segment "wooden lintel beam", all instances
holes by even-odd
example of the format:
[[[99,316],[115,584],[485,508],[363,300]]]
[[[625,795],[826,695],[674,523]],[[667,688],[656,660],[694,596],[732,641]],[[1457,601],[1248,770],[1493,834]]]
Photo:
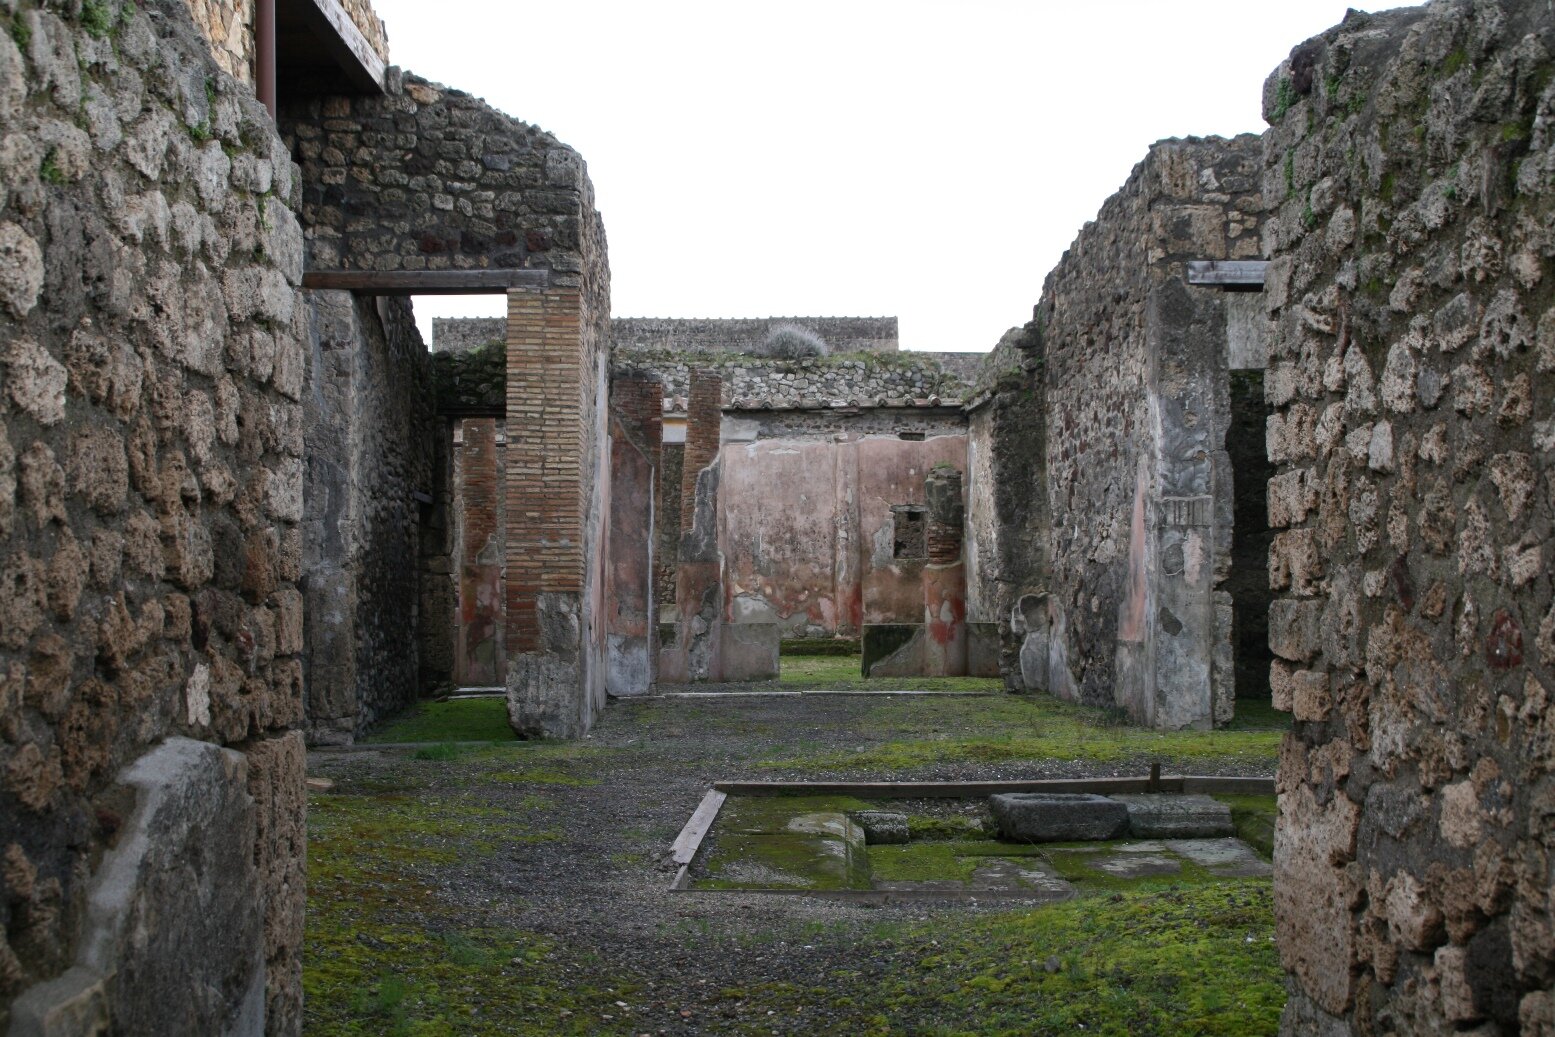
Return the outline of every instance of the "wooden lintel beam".
[[[373,49],[361,31],[338,0],[301,0],[301,5],[306,17],[348,78],[361,89],[383,93],[386,71],[385,62]]]
[[[1260,260],[1208,260],[1188,262],[1188,283],[1196,285],[1245,287],[1263,287],[1268,262]]]
[[[485,269],[479,270],[423,271],[402,271],[316,270],[304,272],[303,288],[327,290],[345,290],[364,295],[453,295],[500,294],[514,288],[543,288],[549,285],[549,271],[542,269]]]

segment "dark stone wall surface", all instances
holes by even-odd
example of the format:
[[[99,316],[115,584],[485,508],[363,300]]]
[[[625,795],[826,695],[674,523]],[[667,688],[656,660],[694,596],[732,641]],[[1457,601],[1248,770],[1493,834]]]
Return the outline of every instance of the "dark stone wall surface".
[[[969,622],[995,624],[1000,634],[1000,672],[1011,690],[1026,690],[1020,675],[1019,652],[1025,630],[1013,620],[1016,604],[1026,595],[1039,593],[1046,584],[1049,523],[1046,494],[1031,489],[1046,486],[1046,410],[1034,387],[1020,383],[1029,373],[1040,375],[1041,358],[1034,327],[1012,330],[999,345],[1014,368],[996,383],[1005,387],[981,399],[968,413],[968,501],[967,553]]]
[[[290,1034],[300,1027],[302,753],[292,730],[302,722],[302,421],[307,316],[297,288],[303,270],[295,170],[266,113],[244,86],[220,71],[180,0],[96,3],[84,21],[81,5],[18,1],[0,6],[0,532],[0,1029],[44,1018],[67,999],[121,1032],[219,1032],[250,1025]],[[166,984],[125,978],[184,976],[206,992],[198,999],[166,997]],[[130,917],[157,917],[157,934],[137,934]]]
[[[356,297],[346,292],[307,291],[312,353],[304,410],[307,469],[304,523],[305,661],[308,735],[313,744],[348,744],[375,721],[414,702],[420,685],[420,620],[423,525],[434,516],[418,497],[433,498],[437,427],[434,422],[429,358],[416,329],[409,303],[404,299]],[[427,616],[427,624],[439,625],[443,618]]]
[[[1275,702],[1296,718],[1281,752],[1275,883],[1279,946],[1292,981],[1287,1033],[1554,1033],[1555,743],[1555,316],[1550,261],[1555,254],[1555,18],[1548,4],[1450,1],[1373,16],[1358,14],[1297,48],[1265,84],[1265,193],[1273,205],[1266,303],[1277,322],[1267,374],[1269,455],[1279,468],[1269,484],[1271,575],[1280,594],[1269,617]]]
[[[311,268],[395,271],[531,268],[552,270],[554,285],[577,286],[588,277],[584,255],[600,232],[592,211],[592,191],[581,156],[545,132],[506,115],[471,96],[392,69],[385,96],[315,98],[290,104],[280,114],[280,125],[303,172],[301,217],[307,229]]]

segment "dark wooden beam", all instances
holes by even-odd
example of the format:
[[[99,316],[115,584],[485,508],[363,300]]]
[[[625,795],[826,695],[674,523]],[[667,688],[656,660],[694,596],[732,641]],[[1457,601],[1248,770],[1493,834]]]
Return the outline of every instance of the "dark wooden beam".
[[[286,13],[299,19],[324,47],[346,76],[360,91],[382,93],[384,89],[386,66],[338,0],[279,0],[286,6]]]
[[[479,270],[429,271],[400,271],[384,272],[349,270],[308,270],[303,277],[303,288],[329,290],[345,290],[364,295],[453,295],[500,294],[514,288],[543,288],[549,285],[549,271],[542,269],[485,269]]]
[[[1201,285],[1239,287],[1263,287],[1265,280],[1265,273],[1269,262],[1260,260],[1211,261],[1189,261],[1188,266],[1188,280],[1190,284]]]

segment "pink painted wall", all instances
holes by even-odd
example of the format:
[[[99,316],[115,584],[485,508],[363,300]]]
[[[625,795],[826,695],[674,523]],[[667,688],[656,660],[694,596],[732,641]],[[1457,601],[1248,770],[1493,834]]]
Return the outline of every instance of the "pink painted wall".
[[[776,621],[799,627],[809,625],[825,633],[857,636],[863,623],[923,623],[923,559],[893,559],[893,505],[924,504],[923,480],[934,463],[945,462],[965,468],[966,436],[948,435],[915,442],[883,437],[840,442],[815,439],[775,439],[723,445],[719,494],[720,543],[725,565],[726,616],[731,622]]]

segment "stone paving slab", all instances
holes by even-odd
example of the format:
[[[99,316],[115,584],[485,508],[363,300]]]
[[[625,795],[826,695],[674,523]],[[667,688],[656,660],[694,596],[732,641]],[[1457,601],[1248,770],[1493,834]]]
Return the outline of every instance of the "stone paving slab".
[[[1230,836],[1235,832],[1229,805],[1206,795],[1161,793],[1137,793],[1133,794],[1115,794],[1109,797],[1124,804],[1128,811],[1130,832],[1136,837],[1151,838],[1205,838]]]

